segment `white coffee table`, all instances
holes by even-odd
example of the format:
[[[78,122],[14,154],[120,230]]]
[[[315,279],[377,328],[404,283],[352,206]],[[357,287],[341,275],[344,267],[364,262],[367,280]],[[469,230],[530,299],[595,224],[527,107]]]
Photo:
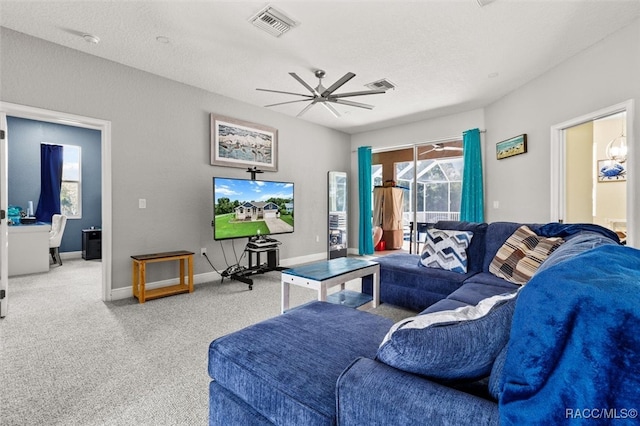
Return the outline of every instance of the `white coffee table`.
[[[319,301],[327,301],[327,289],[339,285],[343,291],[346,281],[373,275],[373,294],[372,307],[377,307],[379,303],[379,282],[380,268],[379,263],[362,259],[344,257],[314,263],[292,268],[282,271],[281,282],[281,313],[285,312],[289,307],[290,284],[317,290]]]

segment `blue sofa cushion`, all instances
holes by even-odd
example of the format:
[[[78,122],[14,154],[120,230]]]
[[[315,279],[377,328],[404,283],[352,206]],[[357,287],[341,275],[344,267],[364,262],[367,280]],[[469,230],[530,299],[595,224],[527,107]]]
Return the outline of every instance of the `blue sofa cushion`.
[[[491,371],[488,384],[488,389],[489,393],[495,400],[499,400],[501,391],[502,382],[504,366],[508,347],[508,342],[502,349],[499,353],[495,360],[493,365]]]
[[[419,265],[420,254],[394,253],[374,259],[380,264],[380,298],[381,302],[404,307],[419,312],[436,302],[446,297],[461,286],[464,280],[476,274],[471,269],[465,274],[454,273],[450,271],[432,268],[427,269]],[[362,278],[362,288],[364,293],[372,295],[372,276]]]
[[[555,237],[542,237],[537,235],[524,224],[516,230],[505,242],[499,250],[489,267],[489,272],[497,276],[513,283],[522,285],[527,283],[541,264],[546,260],[548,256],[564,242],[563,238]]]
[[[496,356],[508,340],[510,328],[517,292],[487,298],[473,306],[466,306],[450,311],[443,311],[420,315],[400,321],[391,328],[378,349],[377,357],[380,361],[399,369],[439,380],[473,380],[488,376]]]
[[[490,400],[391,367],[371,359],[359,358],[347,368],[339,378],[336,388],[337,410],[337,424],[341,426],[386,425],[414,425],[497,426],[499,421],[498,404]]]
[[[454,309],[463,306],[476,305],[482,300],[493,296],[517,291],[520,286],[513,284],[487,273],[480,273],[469,279],[457,290],[452,293],[446,298],[430,306],[421,313],[429,313],[438,311]],[[478,276],[492,277],[494,279],[480,279],[477,281],[471,281]]]
[[[373,358],[380,342],[393,323],[389,319],[343,306],[322,302],[314,302],[212,341],[209,350],[209,373],[216,383],[229,391],[250,406],[262,417],[275,424],[335,425],[335,383],[342,371],[355,359],[360,356]],[[217,409],[227,410],[225,405]]]
[[[483,270],[483,262],[485,250],[485,240],[488,229],[488,224],[462,221],[439,221],[434,225],[434,229],[464,231],[468,231],[473,233],[473,237],[467,249],[468,265],[468,272],[472,273],[476,273]]]
[[[473,233],[469,231],[458,231],[433,229],[427,231],[426,239],[424,248],[420,258],[420,265],[427,267],[443,269],[459,273],[467,273],[467,249],[473,237]]]

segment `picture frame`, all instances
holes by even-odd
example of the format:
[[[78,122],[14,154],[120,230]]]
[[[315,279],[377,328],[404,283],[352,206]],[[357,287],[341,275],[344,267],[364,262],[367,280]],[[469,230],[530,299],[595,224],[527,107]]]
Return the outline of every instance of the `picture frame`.
[[[516,155],[523,154],[527,152],[527,134],[522,134],[511,138],[497,143],[496,146],[496,158],[499,160],[511,157]]]
[[[211,138],[211,165],[242,168],[252,168],[264,171],[278,171],[278,130],[268,126],[215,114],[210,114]]]
[[[597,160],[597,178],[598,182],[618,182],[627,180],[627,173],[626,165],[622,163],[617,162],[614,160],[605,159],[603,160]]]

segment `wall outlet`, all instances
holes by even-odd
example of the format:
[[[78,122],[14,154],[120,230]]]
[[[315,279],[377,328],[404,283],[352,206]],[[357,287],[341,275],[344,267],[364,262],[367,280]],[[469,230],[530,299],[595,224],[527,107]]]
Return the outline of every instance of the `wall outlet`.
[[[320,240],[320,239],[319,235],[316,235],[316,242],[317,244]]]
[[[201,253],[201,257],[202,256],[206,255],[207,251],[207,249],[205,248],[201,248],[200,253]]]

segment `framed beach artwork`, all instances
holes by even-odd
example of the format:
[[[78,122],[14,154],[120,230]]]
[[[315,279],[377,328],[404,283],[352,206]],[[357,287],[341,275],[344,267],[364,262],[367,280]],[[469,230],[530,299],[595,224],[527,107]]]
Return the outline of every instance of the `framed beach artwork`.
[[[266,171],[277,171],[278,135],[277,129],[259,124],[244,121],[219,115],[211,114],[211,165],[244,168],[254,168]]]
[[[613,160],[598,160],[597,162],[598,182],[610,182],[627,181],[627,176],[626,169],[625,165],[620,163]]]
[[[496,145],[496,155],[498,160],[521,154],[526,153],[527,151],[527,137],[526,133],[521,135],[517,136],[498,143]]]

